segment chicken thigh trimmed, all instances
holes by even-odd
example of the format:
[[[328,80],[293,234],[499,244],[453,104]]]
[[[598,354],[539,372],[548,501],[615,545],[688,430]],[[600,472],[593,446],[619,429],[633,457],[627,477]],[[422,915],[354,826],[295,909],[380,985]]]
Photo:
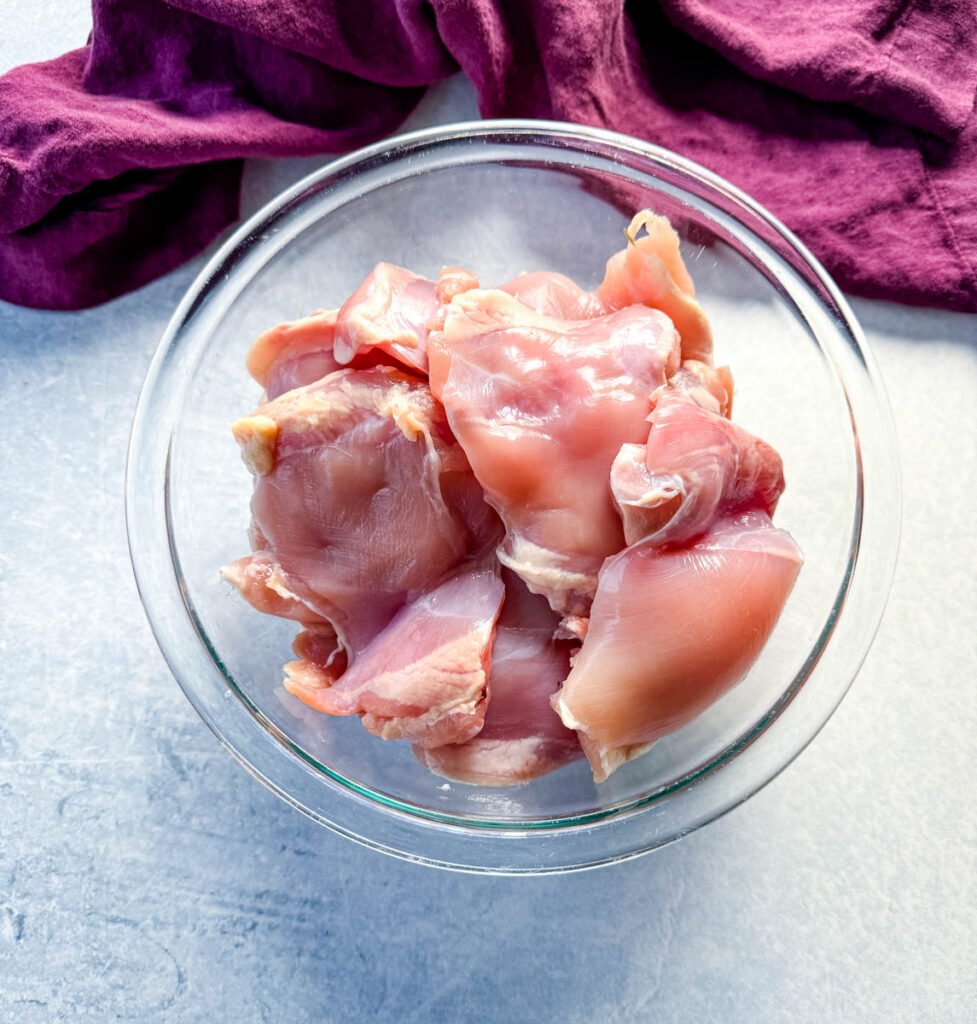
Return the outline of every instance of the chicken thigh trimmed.
[[[424,383],[389,367],[338,371],[313,384],[290,391],[234,424],[233,430],[256,477],[251,512],[264,546],[280,569],[285,591],[333,625],[351,660],[367,646],[406,602],[444,579],[460,565],[491,550],[501,532],[439,407]]]
[[[592,608],[588,636],[554,705],[566,726],[577,731],[597,782],[605,780],[618,766],[647,749],[649,744],[689,723],[745,675],[772,633],[803,560],[796,545],[787,533],[774,527],[765,512],[755,511],[718,521],[706,534],[685,548],[660,549],[651,542],[639,542],[606,562]]]
[[[609,480],[611,465],[622,444],[643,442],[648,432],[649,397],[678,367],[678,339],[670,320],[659,312],[639,305],[590,321],[568,321],[536,313],[504,291],[470,291],[456,297],[446,310],[444,329],[431,335],[429,349],[432,392],[443,403],[454,434],[465,451],[488,502],[499,512],[507,531],[498,559],[519,574],[534,593],[544,594],[555,611],[568,616],[586,615],[602,561],[624,545],[622,526],[611,499]]]
[[[438,281],[431,281],[395,264],[379,263],[341,307],[337,314],[334,351],[339,364],[349,364],[376,349],[388,355],[412,372],[427,373],[427,340],[430,329],[437,323],[442,304],[464,291],[479,286],[476,276],[458,268],[443,268]]]
[[[626,232],[629,244],[607,262],[604,279],[595,293],[606,311],[614,310],[640,303],[662,311],[671,318],[681,338],[682,358],[711,363],[713,346],[711,329],[707,318],[695,297],[694,285],[682,258],[677,234],[667,219],[647,210],[637,213]],[[645,235],[639,234],[643,227]]]
[[[427,748],[415,744],[415,754],[424,765],[440,776],[475,785],[500,786],[514,785],[539,777],[583,756],[577,735],[565,727],[551,705],[551,699],[568,674],[573,646],[552,638],[559,621],[544,599],[530,593],[517,575],[504,569],[505,598],[492,649],[488,706],[482,730],[466,743]]]
[[[784,486],[782,460],[769,445],[717,413],[699,404],[689,392],[671,385],[657,392],[648,441],[643,445],[625,444],[618,453],[611,470],[611,489],[623,522],[625,539],[629,545],[646,538],[657,546],[684,543],[707,531],[719,517],[755,506],[772,515]]]
[[[422,749],[439,747],[449,743],[462,743],[481,731],[486,712],[490,651],[504,590],[495,570],[470,566],[403,606],[389,624],[357,655],[350,666],[335,679],[330,678],[330,666],[310,655],[286,667],[286,689],[315,709],[333,715],[361,714],[365,729],[385,739],[407,739]],[[312,675],[309,663],[322,670],[319,676]]]
[[[298,623],[284,688],[313,709],[335,716],[355,716],[377,737],[408,740],[418,761],[439,776],[484,787],[519,785],[585,756],[598,783],[667,734],[685,727],[747,674],[776,625],[801,567],[801,551],[771,520],[784,486],[783,464],[774,449],[731,421],[734,382],[728,368],[714,365],[712,334],[682,256],[678,235],[665,218],[644,210],[627,227],[628,246],[608,259],[600,285],[590,292],[559,272],[527,272],[495,288],[481,288],[474,272],[448,266],[433,280],[390,263],[378,263],[341,307],[275,326],[255,341],[246,365],[266,393],[257,409],[231,426],[253,478],[251,553],[221,571],[254,608]]]

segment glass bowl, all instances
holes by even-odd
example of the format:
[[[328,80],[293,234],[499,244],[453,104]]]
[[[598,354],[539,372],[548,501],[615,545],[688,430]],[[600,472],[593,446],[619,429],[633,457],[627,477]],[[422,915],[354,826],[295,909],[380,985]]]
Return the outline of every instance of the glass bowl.
[[[142,600],[163,654],[192,704],[230,752],[263,783],[314,820],[371,847],[421,862],[475,872],[547,873],[604,864],[653,850],[709,822],[753,794],[787,765],[818,732],[846,692],[872,641],[890,587],[900,522],[898,471],[893,430],[883,390],[859,328],[833,282],[797,239],[767,212],[722,179],[662,149],[613,133],[555,122],[498,121],[461,124],[403,135],[333,162],[272,201],[234,234],[206,266],[180,304],[155,354],[136,412],[127,467],[127,518],[132,558]],[[434,277],[444,263],[470,267],[489,285],[528,269],[557,270],[593,288],[633,212],[647,206],[671,218],[716,337],[717,362],[731,364],[737,384],[735,420],[773,444],[783,456],[788,484],[775,520],[797,539],[807,560],[773,636],[747,678],[699,718],[597,787],[584,761],[517,788],[484,789],[446,781],[418,765],[406,744],[380,742],[353,720],[337,720],[310,711],[283,690],[280,679],[296,626],[255,613],[219,576],[219,567],[246,553],[251,481],[227,427],[257,404],[260,390],[246,374],[243,359],[254,337],[270,325],[340,303],[378,260],[392,261]]]

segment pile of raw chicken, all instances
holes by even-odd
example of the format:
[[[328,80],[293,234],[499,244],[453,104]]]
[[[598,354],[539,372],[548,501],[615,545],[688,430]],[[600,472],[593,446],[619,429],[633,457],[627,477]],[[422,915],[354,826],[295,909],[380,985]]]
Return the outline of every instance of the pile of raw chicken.
[[[364,728],[383,739],[408,739],[421,763],[446,778],[493,786],[524,782],[586,755],[597,782],[700,714],[744,676],[770,635],[797,576],[802,556],[791,538],[770,521],[784,484],[781,459],[771,447],[731,422],[732,380],[728,369],[713,367],[711,334],[669,221],[645,211],[631,221],[626,248],[609,259],[602,284],[591,294],[558,273],[527,273],[498,288],[483,288],[468,271],[447,267],[434,282],[392,264],[380,263],[340,308],[274,327],[256,340],[247,367],[266,393],[257,410],[231,427],[254,479],[250,555],[224,568],[223,574],[256,609],[301,623],[283,685],[308,706],[331,715],[359,715]]]

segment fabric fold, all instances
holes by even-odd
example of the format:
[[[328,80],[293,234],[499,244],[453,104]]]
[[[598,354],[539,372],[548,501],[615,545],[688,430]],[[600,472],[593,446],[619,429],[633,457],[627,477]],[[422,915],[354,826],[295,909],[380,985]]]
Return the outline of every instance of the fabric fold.
[[[782,86],[814,100],[851,104],[895,123],[950,139],[960,132],[972,114],[977,91],[977,7],[955,0],[924,3],[914,0],[824,0],[811,4],[781,4],[755,0],[660,0],[670,21],[753,77]]]

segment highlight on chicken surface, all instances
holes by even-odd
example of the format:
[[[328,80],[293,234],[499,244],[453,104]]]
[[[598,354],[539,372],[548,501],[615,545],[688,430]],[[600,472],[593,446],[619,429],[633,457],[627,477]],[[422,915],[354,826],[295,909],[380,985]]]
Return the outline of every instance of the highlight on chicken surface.
[[[503,786],[526,782],[586,756],[597,782],[701,714],[746,675],[773,631],[802,564],[799,548],[771,519],[785,485],[781,460],[773,448],[732,422],[733,382],[729,368],[713,366],[713,335],[681,256],[678,236],[666,219],[644,210],[628,226],[626,248],[609,258],[602,283],[590,293],[563,275],[539,270],[488,289],[468,270],[447,266],[435,280],[380,262],[339,309],[318,311],[262,333],[248,354],[247,369],[265,392],[260,406],[231,426],[254,481],[250,553],[222,569],[222,574],[256,610],[297,622],[294,656],[284,667],[284,689],[327,715],[358,716],[366,729],[382,739],[407,739],[419,761],[440,776],[474,785]]]

